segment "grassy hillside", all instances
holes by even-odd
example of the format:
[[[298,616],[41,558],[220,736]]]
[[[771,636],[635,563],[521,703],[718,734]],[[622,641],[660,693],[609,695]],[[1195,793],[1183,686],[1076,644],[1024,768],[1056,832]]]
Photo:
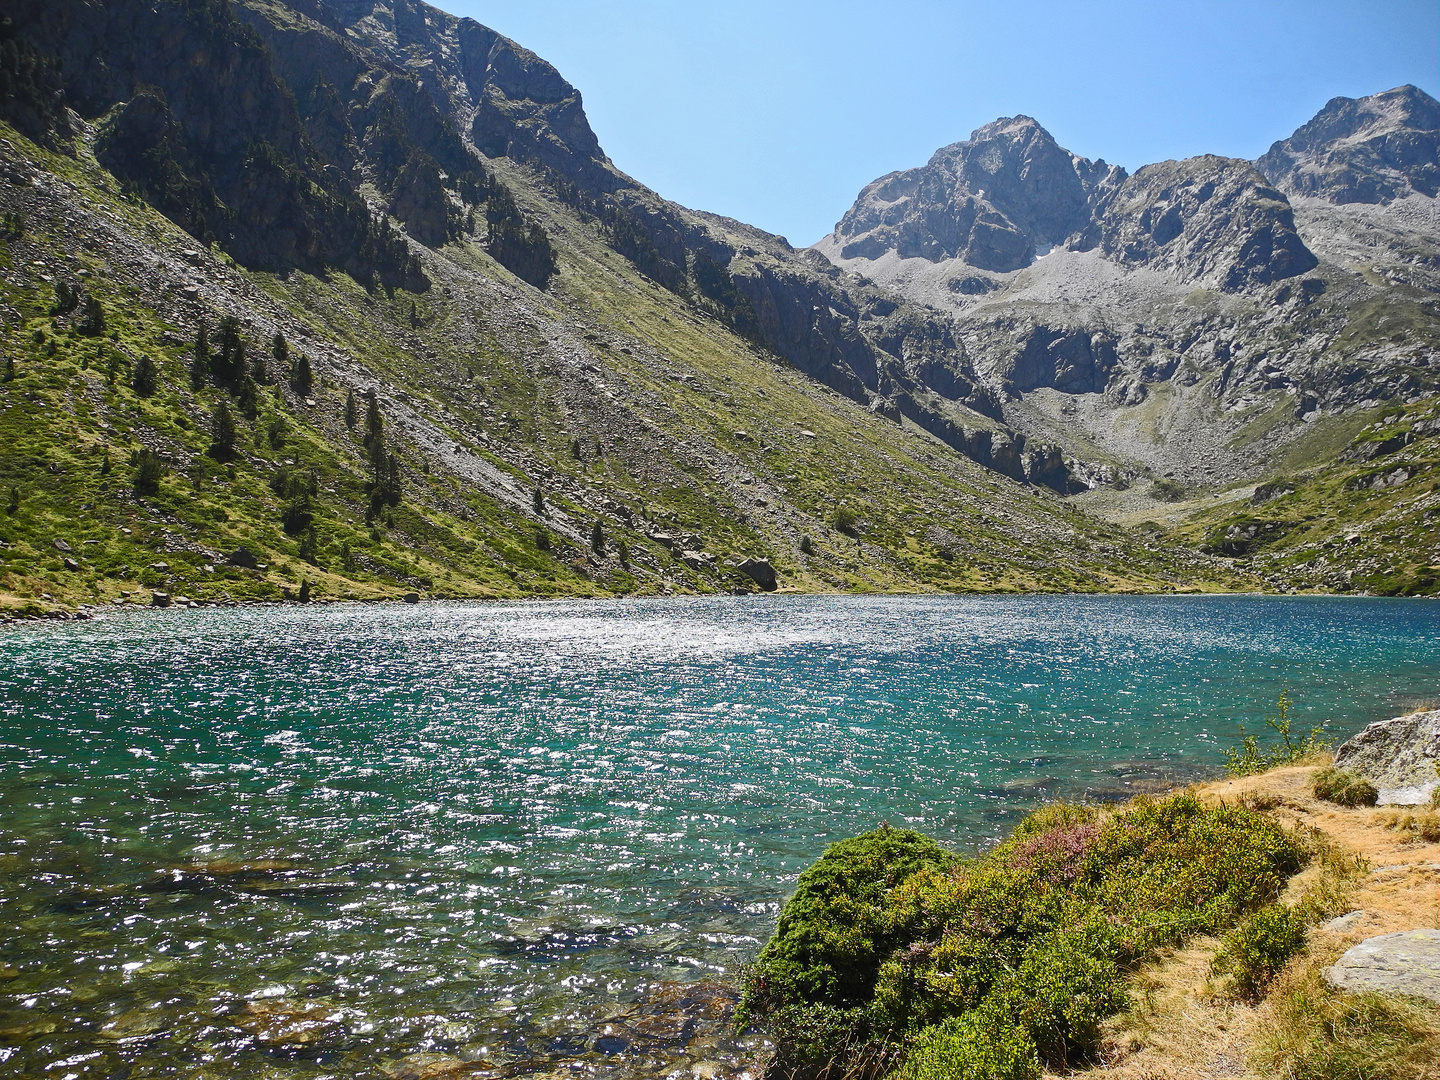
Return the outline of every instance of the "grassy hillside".
[[[784,590],[1146,590],[1253,587],[1255,579],[1183,550],[1170,554],[1143,536],[1089,519],[1058,499],[990,473],[917,429],[900,426],[825,389],[645,278],[524,170],[505,162],[505,175],[532,218],[543,221],[559,253],[559,273],[541,293],[496,264],[471,232],[436,249],[410,244],[432,284],[424,292],[362,287],[345,274],[254,274],[196,241],[121,187],[77,140],[77,156],[52,153],[2,128],[0,291],[5,371],[0,389],[0,603],[23,612],[93,600],[149,603],[153,588],[201,601],[278,599],[308,583],[310,597],[606,595],[755,590],[757,581],[728,564],[768,557]],[[245,371],[235,378],[192,379],[197,333],[204,324],[214,348],[229,315],[245,345]],[[400,498],[376,495],[375,440],[366,438],[367,395],[373,391]],[[221,405],[237,419],[234,450],[216,449],[212,428]],[[241,546],[255,555],[256,568],[225,564]],[[297,368],[302,354],[314,377],[308,388]]]
[[[1339,592],[1366,591],[1389,595],[1434,594],[1440,587],[1440,405],[1434,397],[1407,406],[1387,405],[1355,420],[1360,432],[1337,448],[1310,456],[1292,455],[1286,468],[1260,484],[1238,513],[1233,503],[1200,511],[1174,532],[1179,540],[1236,560],[1236,565],[1281,587],[1320,589]]]

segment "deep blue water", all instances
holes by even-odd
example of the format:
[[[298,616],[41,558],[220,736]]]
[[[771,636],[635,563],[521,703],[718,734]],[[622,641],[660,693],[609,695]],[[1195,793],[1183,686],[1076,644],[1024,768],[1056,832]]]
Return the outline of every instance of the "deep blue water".
[[[1437,693],[1440,603],[1410,600],[1230,597],[840,598],[830,597],[260,609],[122,614],[96,623],[48,625],[0,637],[0,1075],[189,1075],[203,1063],[218,1075],[374,1075],[387,1061],[427,1052],[483,1063],[492,1075],[568,1063],[611,1072],[666,1072],[678,1060],[743,1058],[746,1046],[721,1037],[638,1040],[636,1019],[623,1039],[599,1025],[682,983],[726,982],[763,941],[794,878],[831,841],[889,820],[973,850],[1002,835],[1024,809],[1048,798],[1116,798],[1216,771],[1241,722],[1257,729],[1287,688],[1297,729],[1321,722],[1338,738]]]

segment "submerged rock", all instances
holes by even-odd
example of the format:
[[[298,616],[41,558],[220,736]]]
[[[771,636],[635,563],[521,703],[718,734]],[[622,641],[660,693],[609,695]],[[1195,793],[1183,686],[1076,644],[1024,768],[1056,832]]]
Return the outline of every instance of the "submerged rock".
[[[1440,710],[1428,710],[1373,723],[1343,744],[1336,752],[1335,767],[1360,774],[1378,789],[1378,803],[1382,805],[1415,805],[1427,802],[1440,783],[1435,767],[1440,757]]]
[[[1350,992],[1376,992],[1423,997],[1440,1004],[1440,929],[1418,929],[1370,938],[1351,948],[1332,966],[1324,970],[1323,975],[1331,985]]]

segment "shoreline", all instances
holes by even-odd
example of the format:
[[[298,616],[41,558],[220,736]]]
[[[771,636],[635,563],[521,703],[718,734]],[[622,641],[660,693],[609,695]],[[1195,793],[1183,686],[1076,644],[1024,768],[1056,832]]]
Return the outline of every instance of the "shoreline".
[[[0,629],[50,622],[97,621],[116,615],[143,612],[163,612],[345,606],[431,606],[441,604],[512,604],[575,603],[600,604],[617,602],[788,597],[885,598],[907,599],[931,598],[1005,599],[1009,600],[1068,597],[1142,599],[1221,599],[1225,598],[1426,601],[1440,601],[1440,595],[1390,595],[1365,592],[1287,591],[1268,592],[1185,589],[1151,592],[1129,591],[984,592],[830,591],[780,590],[773,592],[722,593],[639,593],[610,596],[551,596],[534,594],[512,597],[419,596],[414,601],[402,597],[313,597],[307,600],[222,600],[176,597],[165,604],[139,601],[105,604],[86,602],[70,607],[59,604],[39,612],[26,610],[23,614],[0,614]]]

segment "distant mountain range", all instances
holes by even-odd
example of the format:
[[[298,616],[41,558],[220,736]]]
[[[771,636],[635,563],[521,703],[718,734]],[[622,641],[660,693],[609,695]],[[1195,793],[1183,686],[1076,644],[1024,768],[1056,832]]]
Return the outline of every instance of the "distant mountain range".
[[[409,587],[466,595],[740,589],[771,586],[763,560],[792,588],[1072,589],[1295,586],[1394,592],[1437,589],[1432,420],[1440,330],[1435,101],[1412,87],[1330,104],[1256,163],[1207,156],[1125,170],[1070,155],[1029,117],[997,120],[915,168],[875,180],[827,238],[807,251],[742,223],[672,204],[619,171],[599,147],[578,92],[541,58],[487,28],[411,0],[15,0],[0,45],[0,163],[8,264],[0,274],[4,346],[16,369],[1,427],[0,481],[18,492],[4,593],[107,596],[137,577],[201,595],[271,595],[309,575],[332,594]],[[283,335],[317,372],[308,394],[274,364],[228,382],[192,378],[195,334],[229,316],[254,355]],[[95,457],[146,450],[166,469],[163,507],[89,473]],[[110,531],[92,537],[115,568],[62,572],[45,536],[74,520],[78,505]],[[245,448],[215,490],[205,430],[223,398],[242,408]],[[406,498],[377,510],[374,441],[353,432],[371,390]],[[158,571],[113,535],[144,521],[154,549],[189,554]],[[266,571],[202,572],[240,543],[271,557]],[[143,355],[156,360],[158,389],[133,399],[116,370],[133,371]],[[97,336],[89,299],[110,319]],[[302,499],[293,472],[315,478]]]

